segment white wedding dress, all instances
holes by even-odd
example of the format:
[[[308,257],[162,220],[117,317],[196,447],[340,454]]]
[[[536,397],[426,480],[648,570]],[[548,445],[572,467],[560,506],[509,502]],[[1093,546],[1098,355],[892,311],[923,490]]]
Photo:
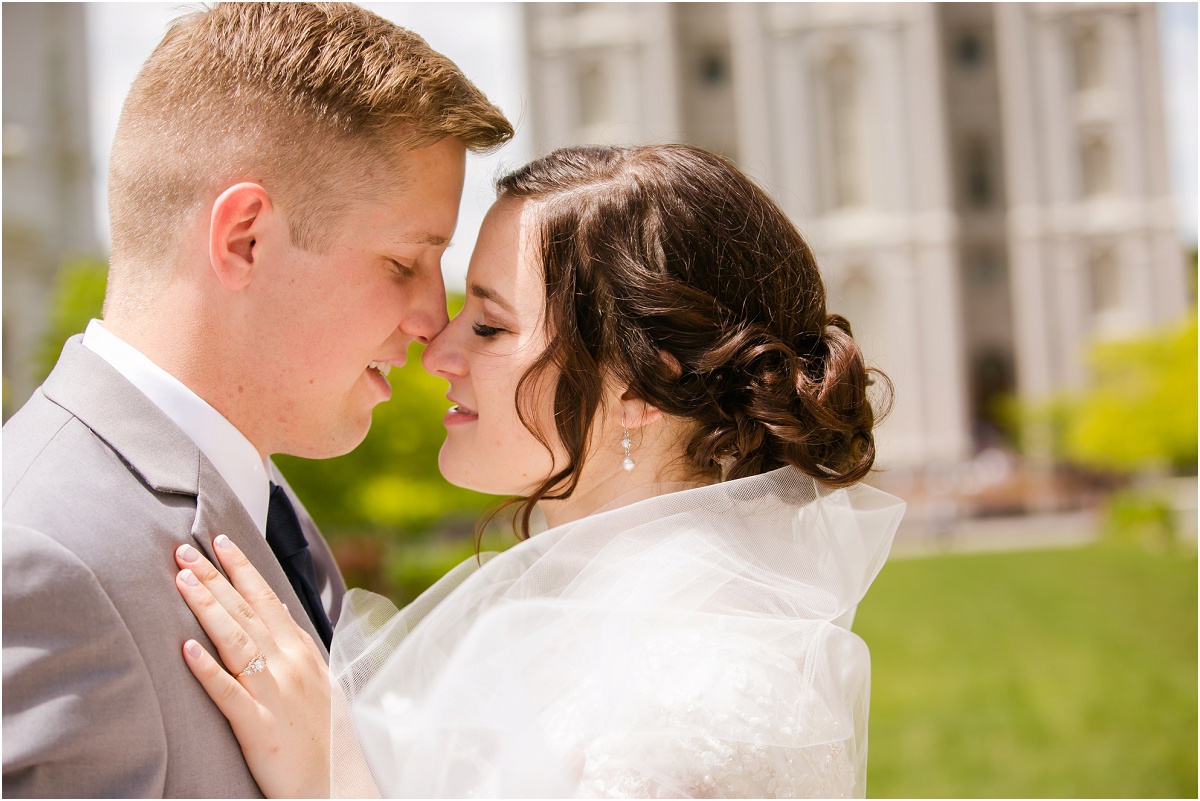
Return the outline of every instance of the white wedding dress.
[[[865,791],[869,666],[868,647],[848,629],[857,605],[882,566],[905,505],[868,486],[833,491],[786,467],[768,474],[649,498],[540,533],[481,564],[469,560],[399,613],[381,597],[355,590],[347,599],[330,654],[336,702],[333,759],[333,795],[430,797],[862,797]]]

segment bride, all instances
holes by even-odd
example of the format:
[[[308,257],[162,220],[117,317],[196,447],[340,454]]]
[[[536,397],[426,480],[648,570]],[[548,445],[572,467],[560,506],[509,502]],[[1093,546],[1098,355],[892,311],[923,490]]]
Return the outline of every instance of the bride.
[[[259,786],[268,795],[732,797],[864,796],[870,664],[866,645],[849,630],[856,607],[884,562],[904,504],[859,483],[874,463],[872,378],[843,318],[826,312],[824,288],[810,249],[776,204],[725,160],[691,146],[561,149],[501,179],[470,264],[465,308],[423,352],[424,367],[450,383],[440,470],[452,484],[510,497],[520,544],[462,564],[403,611],[361,590],[350,593],[335,634],[329,665],[229,539],[218,537],[216,550],[228,581],[206,561],[183,563],[177,586],[215,644],[223,666],[194,640],[184,646],[186,662],[232,725]]]

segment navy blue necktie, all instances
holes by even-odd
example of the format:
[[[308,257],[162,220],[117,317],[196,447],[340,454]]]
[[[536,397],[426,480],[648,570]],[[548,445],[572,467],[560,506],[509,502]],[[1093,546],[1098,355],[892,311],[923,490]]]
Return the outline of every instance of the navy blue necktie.
[[[325,612],[319,595],[314,565],[307,542],[294,509],[285,491],[272,482],[270,486],[269,508],[266,529],[266,539],[325,646],[329,649],[334,628]]]

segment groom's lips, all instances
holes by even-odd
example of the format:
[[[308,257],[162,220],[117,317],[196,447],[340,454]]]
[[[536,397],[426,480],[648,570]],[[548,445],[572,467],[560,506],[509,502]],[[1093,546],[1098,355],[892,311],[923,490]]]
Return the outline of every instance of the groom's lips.
[[[390,400],[393,391],[386,377],[393,366],[403,366],[403,360],[372,360],[365,371],[370,375],[370,379],[383,396],[382,401]]]

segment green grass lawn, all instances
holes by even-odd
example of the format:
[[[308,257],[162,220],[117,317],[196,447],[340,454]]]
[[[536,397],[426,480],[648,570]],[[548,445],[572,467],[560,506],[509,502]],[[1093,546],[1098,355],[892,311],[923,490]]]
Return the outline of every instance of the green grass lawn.
[[[1197,565],[1195,552],[1153,555],[1132,547],[1103,545],[1077,550],[948,556],[889,562],[860,608],[854,628],[872,648],[873,683],[870,728],[868,794],[873,797],[1191,797],[1197,796]]]

